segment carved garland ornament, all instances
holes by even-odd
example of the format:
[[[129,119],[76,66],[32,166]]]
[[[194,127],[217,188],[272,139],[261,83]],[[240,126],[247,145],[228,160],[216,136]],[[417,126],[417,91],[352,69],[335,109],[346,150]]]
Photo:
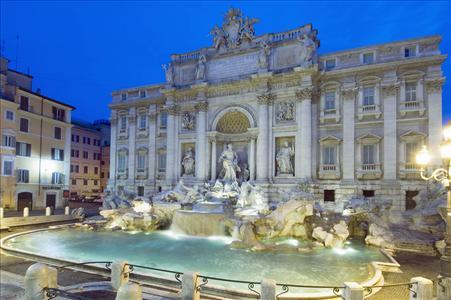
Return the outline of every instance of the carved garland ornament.
[[[386,85],[388,86],[382,86],[382,91],[383,89],[384,96],[396,96],[398,94],[399,88],[399,83],[395,83],[397,84]]]
[[[314,92],[313,88],[309,87],[309,88],[298,89],[300,90],[296,91],[296,98],[299,100],[311,100],[314,94]]]
[[[444,79],[433,79],[435,80],[427,81],[426,84],[426,88],[428,93],[439,93],[442,91],[442,87],[444,83]]]
[[[195,107],[196,111],[201,111],[206,112],[208,109],[208,102],[207,102],[203,101],[205,102],[200,102],[195,104]]]
[[[171,105],[166,108],[166,110],[169,115],[177,115],[179,113],[180,109],[177,105]]]
[[[357,89],[355,88],[349,88],[347,89],[342,89],[341,92],[342,96],[344,100],[354,100],[357,92]]]

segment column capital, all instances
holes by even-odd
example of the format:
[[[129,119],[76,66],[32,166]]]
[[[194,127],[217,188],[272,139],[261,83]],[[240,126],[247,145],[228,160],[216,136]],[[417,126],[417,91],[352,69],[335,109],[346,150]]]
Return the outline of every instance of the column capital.
[[[396,96],[398,92],[400,87],[400,83],[398,82],[395,83],[382,86],[382,89],[384,96]]]
[[[258,95],[257,96],[257,103],[260,105],[271,105],[275,99],[276,98],[275,94],[273,94],[269,92],[265,93],[262,94]]]
[[[174,104],[172,105],[170,105],[164,108],[164,112],[165,111],[170,115],[174,115],[174,116],[178,114],[180,110],[179,106],[178,106]]]
[[[129,123],[135,123],[136,121],[136,116],[135,114],[131,114],[127,116],[128,118]]]
[[[195,107],[196,112],[206,112],[208,109],[208,102],[206,101],[202,101],[197,103],[196,103],[194,107]]]
[[[442,91],[442,87],[445,81],[445,79],[443,78],[437,78],[435,79],[426,81],[426,89],[428,93],[439,93]]]
[[[354,88],[349,88],[343,89],[341,90],[341,94],[344,100],[354,100],[356,95],[358,91],[358,88],[352,87]]]
[[[315,90],[312,88],[314,87],[308,87],[304,88],[300,88],[300,89],[296,91],[296,98],[301,101],[304,100],[311,100],[315,93]]]

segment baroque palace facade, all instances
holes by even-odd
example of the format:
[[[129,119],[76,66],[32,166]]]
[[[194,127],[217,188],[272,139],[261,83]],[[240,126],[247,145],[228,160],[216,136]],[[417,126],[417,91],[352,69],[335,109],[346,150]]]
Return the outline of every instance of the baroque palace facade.
[[[255,36],[254,25],[258,20],[244,17],[239,9],[229,9],[221,27],[215,26],[212,31],[213,45],[196,51],[171,56],[171,62],[164,66],[166,83],[113,91],[111,105],[111,139],[110,186],[112,190],[125,189],[145,196],[173,188],[181,178],[187,186],[221,178],[220,155],[229,143],[238,156],[237,176],[241,180],[248,180],[261,186],[271,200],[276,200],[278,193],[302,184],[317,196],[318,200],[339,208],[341,202],[354,196],[375,197],[392,200],[395,209],[403,210],[414,205],[411,199],[425,183],[420,180],[414,158],[416,153],[423,144],[435,152],[436,164],[440,164],[438,151],[441,140],[442,112],[442,85],[444,81],[441,66],[446,57],[439,51],[440,35],[365,47],[318,55],[319,40],[315,29],[310,24],[285,32]]]

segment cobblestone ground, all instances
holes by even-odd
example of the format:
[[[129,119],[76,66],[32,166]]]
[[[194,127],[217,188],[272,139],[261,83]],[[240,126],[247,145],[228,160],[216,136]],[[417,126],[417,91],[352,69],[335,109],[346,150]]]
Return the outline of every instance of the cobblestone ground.
[[[439,263],[439,258],[436,257],[424,256],[404,252],[396,254],[395,258],[401,266],[402,273],[384,273],[385,284],[389,284],[409,282],[412,277],[417,277],[419,276],[427,278],[434,281],[434,296],[436,292],[435,289],[436,279],[439,273],[440,268]],[[403,286],[401,287],[392,287],[384,288],[373,296],[369,297],[370,300],[409,300],[409,292],[407,287]]]

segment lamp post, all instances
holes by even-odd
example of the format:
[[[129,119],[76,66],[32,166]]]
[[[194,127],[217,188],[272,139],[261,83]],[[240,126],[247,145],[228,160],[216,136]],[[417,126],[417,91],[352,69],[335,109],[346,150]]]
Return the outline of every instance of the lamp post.
[[[436,169],[429,176],[426,174],[425,167],[429,164],[430,156],[428,151],[425,145],[418,153],[416,157],[417,164],[420,166],[420,175],[422,179],[427,181],[434,180],[441,183],[447,189],[447,200],[446,207],[441,208],[441,215],[445,221],[446,225],[445,242],[445,247],[444,252],[440,259],[441,270],[440,268],[441,281],[440,286],[443,288],[442,293],[445,297],[451,295],[451,189],[450,185],[451,179],[451,122],[450,120],[443,130],[443,141],[440,147],[441,156],[444,162],[444,167]],[[451,299],[451,298],[442,298],[445,299]]]

